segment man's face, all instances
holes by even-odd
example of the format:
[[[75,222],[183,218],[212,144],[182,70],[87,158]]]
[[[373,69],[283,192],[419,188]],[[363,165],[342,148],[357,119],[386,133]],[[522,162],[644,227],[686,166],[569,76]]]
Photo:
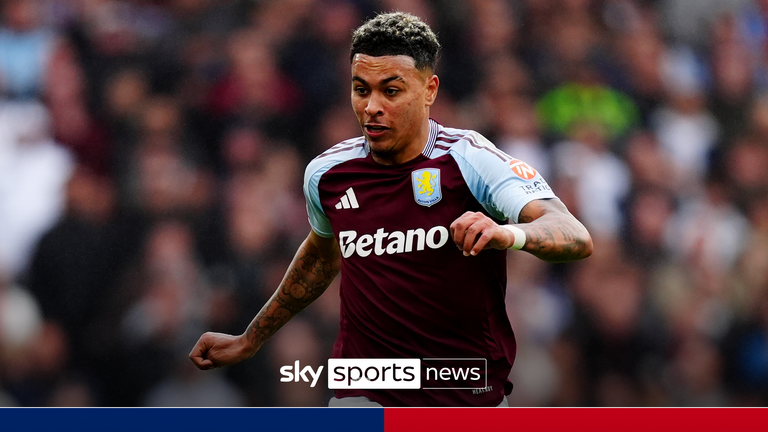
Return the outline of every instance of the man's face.
[[[428,70],[420,71],[416,68],[413,58],[405,55],[376,57],[357,53],[352,60],[352,87],[351,98],[353,109],[369,144],[375,160],[383,164],[397,164],[409,161],[421,153],[429,135],[429,108],[433,103],[437,94],[438,78]]]

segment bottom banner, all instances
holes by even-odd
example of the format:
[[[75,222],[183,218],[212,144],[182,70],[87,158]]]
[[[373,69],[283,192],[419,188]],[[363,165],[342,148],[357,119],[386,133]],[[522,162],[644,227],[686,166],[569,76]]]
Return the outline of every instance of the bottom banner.
[[[30,431],[75,430],[79,432],[102,431],[118,432],[196,430],[234,431],[239,430],[294,432],[419,432],[426,431],[449,432],[485,430],[504,431],[558,431],[587,430],[591,432],[631,432],[694,431],[699,432],[718,431],[763,431],[768,423],[768,408],[763,408],[0,408],[0,422],[3,431]]]

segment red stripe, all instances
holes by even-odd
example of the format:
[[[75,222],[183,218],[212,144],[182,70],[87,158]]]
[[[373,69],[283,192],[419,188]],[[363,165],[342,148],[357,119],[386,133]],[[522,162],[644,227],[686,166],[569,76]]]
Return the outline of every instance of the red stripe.
[[[448,135],[441,132],[440,136],[438,137],[436,141],[449,143],[452,144],[462,139],[466,139],[470,144],[472,146],[476,148],[485,150],[490,152],[504,161],[511,160],[505,154],[494,148],[477,144],[475,140],[467,135]]]
[[[447,432],[458,431],[558,431],[587,430],[593,432],[628,432],[691,431],[702,432],[706,431],[753,430],[763,430],[768,420],[768,409],[764,408],[386,408],[384,418],[384,432],[435,431]]]
[[[441,136],[451,138],[460,138],[464,136],[466,136],[466,134],[449,134],[446,132],[441,130],[439,134]]]

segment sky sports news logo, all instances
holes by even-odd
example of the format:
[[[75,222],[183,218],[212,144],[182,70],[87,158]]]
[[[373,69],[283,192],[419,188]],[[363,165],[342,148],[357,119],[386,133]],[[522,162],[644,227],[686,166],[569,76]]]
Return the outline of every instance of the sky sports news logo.
[[[482,358],[427,358],[423,359],[328,359],[328,389],[421,389],[472,390],[476,392],[482,392],[488,388],[487,379],[487,360]],[[317,384],[324,369],[323,365],[316,369],[310,366],[302,366],[298,360],[292,365],[286,365],[280,368],[282,382],[308,382],[312,388]]]

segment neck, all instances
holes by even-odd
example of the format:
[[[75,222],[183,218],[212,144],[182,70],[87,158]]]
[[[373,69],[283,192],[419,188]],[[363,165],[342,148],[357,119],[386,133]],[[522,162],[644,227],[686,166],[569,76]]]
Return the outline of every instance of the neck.
[[[402,151],[395,153],[380,153],[372,152],[373,159],[378,163],[384,165],[397,165],[405,163],[417,157],[423,152],[429,138],[431,126],[428,115],[425,120],[421,125],[416,136],[404,147]]]

